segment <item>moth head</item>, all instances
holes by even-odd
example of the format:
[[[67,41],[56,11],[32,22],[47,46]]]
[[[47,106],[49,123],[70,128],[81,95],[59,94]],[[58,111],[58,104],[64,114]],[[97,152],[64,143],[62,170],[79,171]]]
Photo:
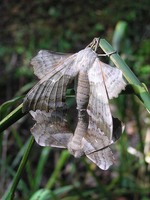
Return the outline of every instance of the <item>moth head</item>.
[[[75,66],[77,67],[80,72],[82,71],[86,71],[90,69],[94,62],[97,57],[97,54],[90,48],[86,48],[82,50],[77,54]]]

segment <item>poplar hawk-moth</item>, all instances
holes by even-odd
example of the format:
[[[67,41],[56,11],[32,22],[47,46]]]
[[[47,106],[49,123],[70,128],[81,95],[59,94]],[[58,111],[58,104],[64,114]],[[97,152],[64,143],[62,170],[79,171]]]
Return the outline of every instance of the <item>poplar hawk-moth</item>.
[[[109,103],[109,100],[115,97],[125,88],[126,84],[123,78],[121,70],[101,62],[96,51],[98,44],[98,38],[94,38],[94,40],[84,49],[74,54],[67,54],[51,52],[52,51],[41,50],[31,61],[35,74],[40,80],[27,94],[24,100],[23,107],[23,112],[30,112],[36,122],[31,131],[37,143],[42,146],[49,146],[63,148],[67,148],[71,154],[78,158],[84,154],[100,168],[104,170],[108,169],[110,165],[112,165],[114,161],[113,154],[109,146],[119,138],[122,132],[122,126],[120,121],[112,116]],[[77,124],[74,132],[70,130],[66,117],[67,109],[65,100],[67,87],[69,83],[75,79],[77,77],[76,100],[78,115]]]

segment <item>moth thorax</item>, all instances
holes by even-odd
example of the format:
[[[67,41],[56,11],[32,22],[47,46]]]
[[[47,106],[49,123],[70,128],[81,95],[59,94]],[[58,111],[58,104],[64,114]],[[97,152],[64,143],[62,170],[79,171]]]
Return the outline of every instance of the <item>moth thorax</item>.
[[[79,71],[78,80],[77,93],[76,97],[77,105],[77,109],[86,109],[88,103],[89,97],[89,83],[87,71],[81,71],[80,73]]]

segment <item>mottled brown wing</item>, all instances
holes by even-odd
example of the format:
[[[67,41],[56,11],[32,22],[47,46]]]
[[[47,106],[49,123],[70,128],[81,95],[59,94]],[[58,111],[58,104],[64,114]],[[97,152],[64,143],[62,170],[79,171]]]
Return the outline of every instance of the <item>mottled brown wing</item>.
[[[33,65],[34,73],[39,79],[43,78],[46,74],[50,72],[51,69],[62,63],[63,63],[64,60],[70,56],[71,56],[71,54],[67,54],[54,52],[46,50],[40,50],[37,55],[33,58],[32,57],[31,64]]]
[[[89,101],[87,109],[88,114],[92,120],[92,124],[94,122],[95,125],[97,129],[101,129],[99,130],[104,133],[108,138],[110,141],[112,137],[113,124],[112,121],[112,115],[110,109],[107,91],[103,76],[102,66],[100,66],[99,59],[97,58],[93,64],[93,65],[89,71],[88,73],[90,86],[90,94]]]
[[[121,123],[118,119],[114,118],[113,119],[113,137],[111,141],[108,138],[105,134],[105,133],[100,131],[100,129],[97,129],[96,125],[93,121],[91,117],[90,116],[89,123],[88,131],[83,138],[82,141],[83,150],[86,156],[100,168],[104,170],[107,170],[114,162],[114,157],[112,152],[110,148],[108,147],[112,144],[119,138],[122,132],[122,127]]]
[[[103,80],[104,80],[107,91],[107,92],[109,99],[111,99],[117,97],[118,97],[118,95],[121,91],[125,89],[126,83],[123,77],[122,72],[122,71],[115,67],[111,67],[111,66],[104,63],[100,61],[99,61],[101,69],[102,69],[103,76]]]
[[[64,101],[65,99],[66,89],[69,82],[73,80],[78,73],[78,68],[76,68],[75,63],[76,54],[73,54],[73,55],[64,60],[63,63],[60,64],[50,70],[48,74],[41,79],[33,88],[29,91],[24,100],[23,107],[23,112],[26,112],[30,110],[36,111],[34,110],[43,110],[47,112],[49,112],[49,110],[53,109],[53,110],[57,108],[62,107],[65,105]]]
[[[36,123],[31,130],[31,132],[35,139],[38,144],[42,146],[49,146],[63,148],[67,148],[68,143],[70,139],[73,135],[71,131],[68,129],[68,125],[66,120],[65,118],[65,114],[63,110],[52,111],[48,112],[38,110],[36,111],[30,111],[30,113],[36,122]]]
[[[117,121],[114,123],[115,119],[112,119],[112,115],[110,109],[109,103],[109,99],[111,99],[118,96],[118,95],[121,91],[125,89],[126,84],[123,78],[121,70],[118,69],[104,63],[96,59],[95,62],[89,71],[88,76],[89,74],[90,90],[90,97],[87,111],[96,125],[101,131],[105,133],[110,140],[112,139],[113,127],[114,129],[113,123],[115,124],[117,123],[120,128],[120,122],[118,119],[119,123]]]
[[[112,98],[117,96],[124,87],[125,85],[121,78],[118,78],[120,72],[114,68],[104,64],[97,59],[96,60],[89,72],[90,94],[89,102],[87,111],[89,116],[89,123],[88,130],[82,141],[83,149],[87,157],[92,161],[99,167],[104,170],[108,169],[114,162],[114,157],[109,146],[119,138],[122,132],[122,128],[121,123],[118,119],[113,118],[110,110],[109,103],[109,96]],[[111,90],[112,86],[109,85],[117,86],[121,82],[123,82],[122,86],[118,86],[118,90],[115,87],[115,95],[113,92],[109,94]],[[112,81],[107,79],[113,79]]]
[[[89,123],[88,131],[83,138],[82,141],[83,150],[86,156],[100,168],[104,170],[106,170],[114,163],[114,159],[113,154],[110,148],[109,147],[111,143],[107,136],[106,136],[104,132],[103,132],[98,128],[97,128],[95,123],[94,122],[90,116]]]
[[[86,154],[87,157],[101,169],[103,170],[107,170],[110,166],[114,164],[114,157],[112,152],[110,148],[108,147],[106,148],[105,148],[99,151],[96,151],[90,154]]]

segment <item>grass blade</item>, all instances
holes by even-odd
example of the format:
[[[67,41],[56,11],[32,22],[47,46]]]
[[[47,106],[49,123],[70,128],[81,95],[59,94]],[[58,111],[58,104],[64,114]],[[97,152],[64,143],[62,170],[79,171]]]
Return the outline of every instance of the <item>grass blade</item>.
[[[48,182],[47,181],[46,189],[51,189],[53,185],[54,185],[56,180],[57,180],[57,178],[59,175],[61,169],[66,161],[70,155],[68,151],[67,150],[63,150],[63,152],[61,154],[60,159],[59,159],[54,171]]]
[[[21,176],[26,165],[26,163],[28,159],[30,153],[34,143],[34,139],[35,138],[31,137],[27,148],[24,154],[21,162],[18,169],[13,181],[11,185],[4,195],[2,199],[3,200],[13,200],[14,194],[20,179],[21,179]]]
[[[132,86],[136,95],[138,96],[143,103],[144,105],[150,113],[150,95],[147,90],[146,88],[138,79],[128,66],[117,53],[113,53],[115,54],[110,55],[110,58],[115,65],[122,70],[122,72],[126,79]],[[115,51],[111,45],[104,39],[100,39],[100,43],[99,44],[103,51],[108,54],[113,52]]]
[[[0,132],[2,132],[6,129],[11,125],[21,118],[26,114],[24,113],[22,113],[22,105],[24,104],[20,104],[17,108],[10,113],[1,121],[0,122]]]

